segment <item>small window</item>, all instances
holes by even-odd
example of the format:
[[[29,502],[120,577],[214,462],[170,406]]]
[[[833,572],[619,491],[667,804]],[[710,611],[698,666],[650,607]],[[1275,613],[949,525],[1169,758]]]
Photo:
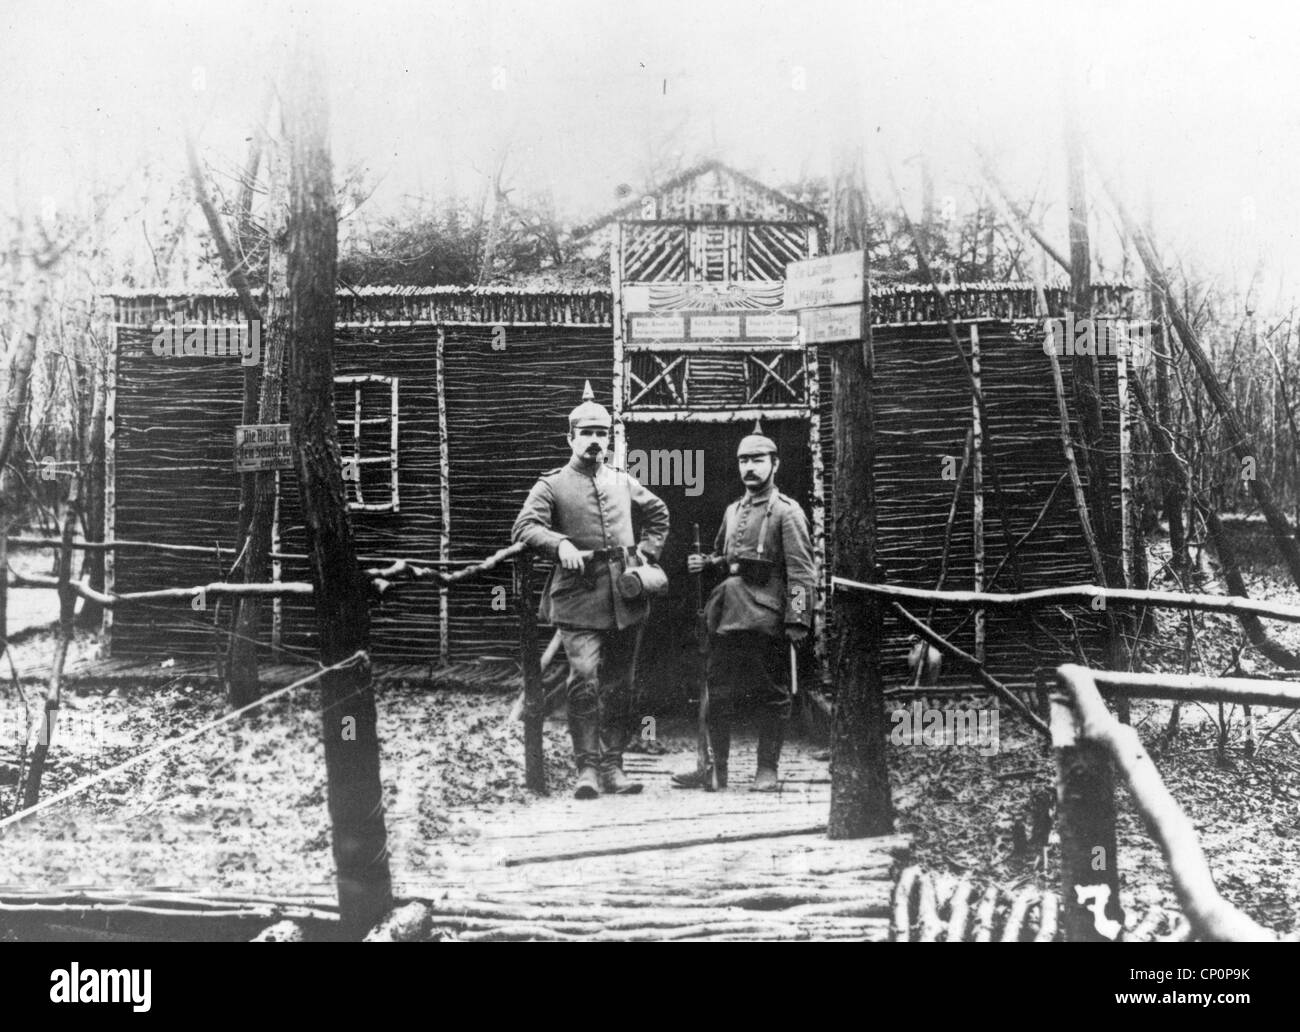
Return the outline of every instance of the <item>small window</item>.
[[[336,402],[344,486],[350,512],[399,512],[398,462],[398,408],[399,378],[370,374],[335,376]]]

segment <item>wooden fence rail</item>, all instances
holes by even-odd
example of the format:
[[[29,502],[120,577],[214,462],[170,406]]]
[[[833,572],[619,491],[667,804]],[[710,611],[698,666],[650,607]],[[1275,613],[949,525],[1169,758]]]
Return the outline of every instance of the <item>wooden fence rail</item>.
[[[923,589],[883,583],[867,583],[837,576],[832,578],[832,588],[866,592],[894,600],[924,601],[977,608],[1006,608],[1015,609],[1054,606],[1066,603],[1085,605],[1101,610],[1107,605],[1147,606],[1222,613],[1237,616],[1252,615],[1292,622],[1300,622],[1300,606],[1229,596],[1100,587],[1095,585],[1074,585],[1016,593],[1001,593]]]
[[[543,746],[545,707],[537,645],[536,618],[533,609],[533,558],[524,543],[513,543],[480,560],[449,573],[406,559],[394,559],[385,566],[365,570],[376,595],[381,595],[399,581],[432,581],[446,587],[490,571],[506,561],[512,561],[521,629],[520,641],[521,671],[525,693],[525,774],[527,787],[542,794],[546,791]],[[80,581],[65,585],[70,592],[110,608],[121,605],[172,600],[186,600],[207,595],[233,597],[278,597],[314,595],[313,585],[307,582],[241,583],[216,582],[207,584],[118,594],[96,591]],[[60,589],[59,578],[15,574],[11,577],[0,567],[5,587]],[[99,546],[179,547],[207,552],[212,550],[195,546],[161,546],[145,542],[117,542]],[[58,540],[29,538],[24,543],[45,546]]]
[[[1251,703],[1300,708],[1300,687],[1289,683],[1099,671],[1068,663],[1057,670],[1060,692],[1052,697],[1051,728],[1058,769],[1058,818],[1060,831],[1063,925],[1067,941],[1116,941],[1123,927],[1116,854],[1114,773],[1117,769],[1128,785],[1133,801],[1168,864],[1176,893],[1195,939],[1214,941],[1278,941],[1278,937],[1220,896],[1192,823],[1169,792],[1134,729],[1119,722],[1107,709],[1098,686],[1130,696]]]

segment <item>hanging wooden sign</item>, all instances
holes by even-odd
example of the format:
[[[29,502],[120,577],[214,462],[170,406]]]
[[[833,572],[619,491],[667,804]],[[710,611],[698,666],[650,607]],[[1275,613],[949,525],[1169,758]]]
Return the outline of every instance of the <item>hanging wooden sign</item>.
[[[860,250],[815,259],[793,262],[787,265],[784,305],[788,310],[859,303],[864,301],[864,273],[865,253]]]
[[[863,307],[860,303],[842,306],[806,309],[800,313],[803,344],[823,344],[861,339]]]
[[[290,439],[290,424],[273,424],[238,425],[235,430],[234,449],[235,472],[254,472],[293,469],[293,458]]]

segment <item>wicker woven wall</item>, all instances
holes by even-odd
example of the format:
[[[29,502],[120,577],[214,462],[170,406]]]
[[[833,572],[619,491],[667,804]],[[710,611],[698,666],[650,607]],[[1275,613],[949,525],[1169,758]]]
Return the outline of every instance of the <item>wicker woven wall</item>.
[[[504,544],[521,501],[539,472],[565,462],[564,417],[590,378],[599,400],[610,405],[611,339],[609,293],[589,291],[564,295],[442,289],[350,295],[341,309],[335,372],[396,375],[400,386],[400,513],[354,513],[359,555],[375,559],[404,555],[437,560],[442,526],[436,322],[443,319],[452,560],[479,559]],[[184,317],[226,322],[237,315],[232,296],[119,298],[115,537],[195,545],[235,545],[239,483],[231,464],[232,430],[239,421],[242,366],[228,358],[157,358],[150,349],[152,322],[179,310]],[[911,288],[887,288],[875,297],[881,557],[891,581],[926,588],[936,584],[952,482],[942,478],[943,456],[959,457],[971,418],[969,390],[943,326],[916,321],[933,315],[926,293]],[[992,424],[986,442],[997,454],[1010,507],[1012,539],[1029,529],[1063,470],[1049,367],[1038,335],[992,316],[1023,316],[1033,297],[1025,288],[987,285],[950,292],[962,315],[984,319],[979,325],[985,394]],[[114,654],[189,657],[209,656],[224,637],[212,625],[228,615],[210,605],[198,613],[187,604],[124,608],[114,622]],[[515,619],[509,606],[510,571],[505,569],[452,589],[449,611],[450,657],[514,656]],[[375,612],[373,637],[377,659],[424,663],[438,657],[438,591],[429,585],[398,586]],[[1020,556],[1025,588],[1094,580],[1067,487]],[[1044,619],[1050,635],[1027,632],[1019,617],[989,615],[987,648],[991,669],[1025,678],[1043,656],[1058,657],[1071,632],[1060,618]],[[223,578],[219,560],[125,551],[117,562],[117,590],[183,585]],[[966,589],[974,584],[970,481],[961,492],[946,585]],[[826,500],[833,499],[833,437],[829,351],[818,355]],[[281,551],[306,551],[291,471],[282,474]],[[987,459],[985,465],[985,567],[990,575],[1006,552]],[[309,606],[287,599],[283,604],[284,648],[314,653]],[[903,679],[906,635],[891,622],[886,647],[887,681]],[[1109,432],[1107,459],[1116,470],[1114,366],[1105,364],[1104,394]],[[1096,289],[1100,309],[1123,312],[1127,295],[1117,288]],[[938,630],[953,631],[963,615],[939,608],[933,617]],[[284,580],[310,579],[304,561],[285,560]],[[973,627],[968,620],[957,634],[958,643],[973,648]],[[1001,591],[1013,588],[1008,570],[996,582]],[[1053,311],[1064,301],[1061,291],[1048,294]]]

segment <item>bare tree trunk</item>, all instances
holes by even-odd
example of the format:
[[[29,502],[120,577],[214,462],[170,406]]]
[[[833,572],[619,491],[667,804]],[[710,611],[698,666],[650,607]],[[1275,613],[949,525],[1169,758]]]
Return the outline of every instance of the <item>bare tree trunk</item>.
[[[886,755],[886,725],[879,651],[884,629],[880,600],[858,591],[837,594],[840,662],[838,670],[831,749],[832,779],[829,838],[842,839],[891,833],[894,827]],[[864,298],[861,342],[836,345],[832,353],[835,457],[834,496],[834,562],[838,575],[869,582],[877,579],[874,476],[875,440],[871,396],[873,369],[867,262],[864,258]],[[832,250],[867,248],[866,200],[861,167],[846,163],[834,187],[845,194],[835,208],[847,222],[833,228]]]
[[[73,543],[78,520],[78,479],[72,478],[64,514],[61,545],[58,560],[58,594],[60,605],[60,631],[50,672],[39,738],[32,752],[23,795],[23,808],[29,808],[38,802],[41,782],[52,739],[61,697],[61,680],[70,642],[73,636],[76,594],[71,585]]]
[[[1149,423],[1153,441],[1175,483],[1175,491],[1180,497],[1185,494],[1192,498],[1193,505],[1200,511],[1223,570],[1224,580],[1229,594],[1246,598],[1250,597],[1241,573],[1235,550],[1217,514],[1212,507],[1200,501],[1190,489],[1186,474],[1175,455],[1171,431],[1158,422],[1140,380],[1135,380],[1133,384],[1138,403]],[[1251,614],[1239,614],[1239,619],[1249,642],[1272,662],[1287,669],[1300,669],[1300,657],[1285,648],[1270,636],[1258,616]],[[1186,590],[1186,585],[1180,582],[1179,589]]]
[[[1162,506],[1168,523],[1173,570],[1180,580],[1180,588],[1184,588],[1188,570],[1187,538],[1182,517],[1183,499],[1181,472],[1171,450],[1162,452],[1163,489]],[[1156,418],[1163,427],[1170,427],[1169,366],[1173,342],[1164,335],[1163,301],[1154,287],[1151,291],[1151,307],[1155,321],[1152,334],[1155,357]]]
[[[103,362],[97,362],[90,378],[94,394],[88,437],[83,439],[82,464],[83,476],[86,487],[84,537],[87,542],[102,542],[104,538],[105,509],[105,430],[107,386],[107,371]],[[85,556],[85,565],[88,569],[91,589],[102,594],[105,586],[105,552],[100,549],[88,549]],[[101,622],[103,613],[102,604],[85,599],[78,622],[84,627],[93,628]]]
[[[267,225],[269,240],[265,349],[256,421],[263,424],[278,423],[281,417],[283,364],[287,321],[287,167],[282,147],[272,143],[268,163],[268,192]],[[244,706],[259,697],[257,649],[262,613],[261,600],[254,595],[235,600],[232,619],[233,630],[227,662],[227,700],[232,709]],[[270,578],[270,550],[275,501],[275,472],[261,471],[253,475],[254,489],[245,538],[240,539],[245,583],[266,583]]]
[[[1097,546],[1100,550],[1102,586],[1124,587],[1122,559],[1118,547],[1120,539],[1112,512],[1105,459],[1106,451],[1104,419],[1101,401],[1099,342],[1095,334],[1091,354],[1076,354],[1072,364],[1073,382],[1087,478],[1087,492]],[[1070,303],[1078,326],[1085,319],[1092,325],[1091,262],[1082,145],[1077,126],[1072,94],[1067,93],[1066,138],[1069,211],[1070,279]],[[1112,669],[1124,669],[1124,631],[1129,621],[1108,611],[1106,615],[1108,636],[1107,665]],[[1121,721],[1128,722],[1129,701],[1122,697],[1117,700],[1117,711]]]
[[[1135,223],[1110,181],[1103,178],[1106,189],[1135,245],[1152,283],[1164,298],[1170,318],[1222,422],[1229,444],[1241,464],[1242,476],[1248,483],[1253,496],[1271,530],[1294,583],[1300,586],[1300,545],[1294,527],[1279,507],[1264,477],[1258,475],[1256,451],[1253,438],[1247,431],[1215,372],[1213,365],[1203,349],[1199,338],[1171,289],[1153,240]]]
[[[360,653],[361,660],[323,676],[321,698],[328,794],[343,931],[350,937],[360,937],[391,909],[391,887],[382,796],[375,705],[369,663],[369,587],[357,563],[344,493],[333,386],[333,348],[336,310],[337,222],[324,86],[317,56],[302,54],[295,63],[285,102],[285,128],[290,147],[288,294],[289,300],[289,407],[299,491],[311,563],[321,662],[330,667]]]
[[[30,394],[30,379],[40,325],[48,295],[48,282],[46,270],[37,268],[32,270],[23,317],[10,368],[3,412],[3,421],[0,425],[0,471],[11,461],[18,435],[18,428]]]
[[[508,191],[502,191],[502,180],[509,151],[508,142],[503,148],[492,182],[493,208],[490,222],[488,226],[477,281],[478,285],[486,285],[490,280],[494,266],[496,251],[498,245],[502,221],[508,201]]]

